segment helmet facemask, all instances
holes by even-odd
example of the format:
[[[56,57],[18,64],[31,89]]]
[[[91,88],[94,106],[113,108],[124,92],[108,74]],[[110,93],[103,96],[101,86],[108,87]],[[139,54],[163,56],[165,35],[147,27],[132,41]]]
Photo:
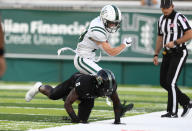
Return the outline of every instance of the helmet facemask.
[[[103,22],[106,29],[109,33],[113,33],[117,31],[120,27],[121,21],[117,21],[115,22],[104,19]],[[113,26],[112,27],[112,25],[113,25]]]

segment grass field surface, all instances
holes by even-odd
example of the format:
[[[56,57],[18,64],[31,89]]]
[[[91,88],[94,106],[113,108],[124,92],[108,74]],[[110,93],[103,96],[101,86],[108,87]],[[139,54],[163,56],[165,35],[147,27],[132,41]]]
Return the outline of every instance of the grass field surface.
[[[68,116],[66,112],[63,107],[65,103],[61,100],[50,100],[45,96],[39,93],[35,97],[31,102],[25,102],[24,98],[28,88],[32,87],[32,84],[26,84],[0,83],[0,130],[10,130],[19,131],[33,129],[37,129],[53,127],[67,125],[71,125],[70,120],[63,119]],[[125,116],[131,116],[141,114],[149,113],[157,111],[161,111],[166,109],[167,93],[163,89],[159,87],[143,86],[118,86],[118,93],[120,97],[121,101],[126,100],[130,103],[134,103],[134,107],[132,111],[126,113]],[[92,112],[90,117],[89,122],[104,120],[109,119],[114,119],[113,107],[106,104],[106,98],[98,98],[95,102],[95,106]],[[192,89],[188,88],[181,88],[182,91],[189,95],[190,98],[192,98]],[[77,102],[73,106],[76,112],[77,110]],[[14,89],[14,87],[23,87],[18,89]]]

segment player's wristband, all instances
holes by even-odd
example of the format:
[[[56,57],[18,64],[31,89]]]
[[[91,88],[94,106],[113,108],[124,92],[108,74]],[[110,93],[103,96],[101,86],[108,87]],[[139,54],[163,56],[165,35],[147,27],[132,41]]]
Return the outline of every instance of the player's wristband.
[[[0,56],[3,56],[4,54],[4,49],[2,47],[0,50]]]
[[[154,57],[158,57],[158,54],[155,54]]]

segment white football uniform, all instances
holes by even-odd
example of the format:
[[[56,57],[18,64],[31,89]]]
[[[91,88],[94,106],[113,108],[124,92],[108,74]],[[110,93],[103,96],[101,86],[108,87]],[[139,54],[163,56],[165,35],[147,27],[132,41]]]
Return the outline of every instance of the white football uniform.
[[[74,64],[77,70],[81,72],[81,73],[88,74],[96,74],[99,70],[103,69],[95,63],[95,58],[96,54],[95,51],[100,48],[94,41],[90,40],[90,38],[94,39],[94,40],[103,42],[107,41],[110,33],[105,29],[104,25],[99,16],[92,20],[88,28],[80,37],[80,41],[77,46],[76,51],[76,55],[74,59]]]

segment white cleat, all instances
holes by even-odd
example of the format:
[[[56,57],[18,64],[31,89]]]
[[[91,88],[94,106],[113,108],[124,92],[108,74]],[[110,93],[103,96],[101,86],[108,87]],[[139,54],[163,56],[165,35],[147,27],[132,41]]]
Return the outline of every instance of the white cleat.
[[[40,82],[36,82],[34,86],[27,92],[25,96],[25,100],[28,102],[30,102],[33,98],[39,91],[39,87],[43,84]]]

